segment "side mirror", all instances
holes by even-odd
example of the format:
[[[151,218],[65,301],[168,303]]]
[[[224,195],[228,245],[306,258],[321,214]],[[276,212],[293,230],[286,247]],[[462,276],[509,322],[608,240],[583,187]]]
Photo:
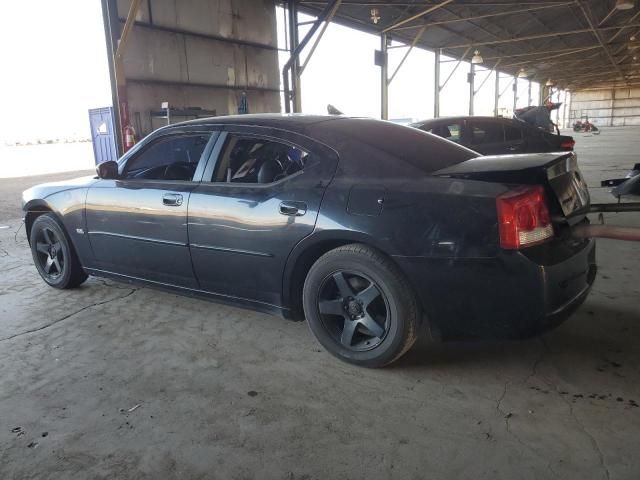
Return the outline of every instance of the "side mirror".
[[[111,160],[100,163],[96,166],[96,171],[99,178],[104,179],[114,179],[118,177],[118,162]]]

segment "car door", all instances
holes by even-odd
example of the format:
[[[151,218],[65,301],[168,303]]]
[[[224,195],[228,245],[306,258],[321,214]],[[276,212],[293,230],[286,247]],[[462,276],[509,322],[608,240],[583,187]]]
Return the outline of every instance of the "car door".
[[[504,130],[502,123],[494,120],[481,120],[471,119],[467,121],[469,138],[469,143],[468,147],[485,155],[494,155],[510,153],[505,147]]]
[[[86,227],[94,257],[93,268],[100,270],[176,286],[196,288],[197,284],[193,272],[188,245],[187,210],[190,195],[195,187],[194,176],[201,176],[204,165],[214,143],[210,129],[195,128],[190,130],[167,130],[153,137],[121,162],[118,179],[101,179],[89,189],[86,201]]]
[[[305,137],[279,130],[244,127],[226,127],[219,137],[201,183],[192,193],[189,205],[189,224],[188,231],[194,270],[202,289],[214,293],[253,301],[268,305],[280,306],[283,275],[286,259],[295,245],[313,231],[323,194],[335,171],[337,164],[337,155],[330,149]]]
[[[523,130],[518,122],[505,120],[503,126],[504,126],[505,146],[505,153],[522,153],[526,152],[526,146],[524,141]]]

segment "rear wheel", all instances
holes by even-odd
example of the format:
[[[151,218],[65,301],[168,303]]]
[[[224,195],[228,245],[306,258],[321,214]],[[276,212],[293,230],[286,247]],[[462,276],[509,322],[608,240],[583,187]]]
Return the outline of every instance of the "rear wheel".
[[[391,363],[404,354],[415,343],[419,314],[417,303],[411,288],[403,274],[387,257],[366,245],[353,244],[337,248],[323,255],[311,268],[307,276],[303,291],[304,312],[311,330],[322,345],[335,356],[348,362],[367,367],[380,367]]]
[[[53,214],[43,214],[36,218],[31,228],[30,241],[33,260],[39,274],[46,283],[55,288],[64,289],[77,287],[87,279],[87,275],[82,268],[76,254],[63,229]]]

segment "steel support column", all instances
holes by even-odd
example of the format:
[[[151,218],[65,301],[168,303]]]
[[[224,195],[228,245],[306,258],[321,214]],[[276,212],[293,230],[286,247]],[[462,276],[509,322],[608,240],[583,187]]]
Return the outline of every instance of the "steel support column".
[[[106,44],[108,57],[108,64],[111,83],[112,102],[114,109],[114,129],[116,133],[115,138],[117,156],[119,157],[124,153],[122,133],[122,125],[120,119],[120,105],[118,95],[115,60],[115,52],[117,48],[117,44],[120,34],[120,26],[117,11],[117,0],[102,0],[102,12],[105,31]]]
[[[440,115],[440,72],[441,50],[436,48],[434,59],[434,118],[438,118]]]
[[[470,63],[470,70],[468,74],[469,92],[469,116],[474,116],[474,105],[475,87],[474,83],[475,71],[475,64]]]
[[[500,80],[500,72],[496,70],[496,74],[494,90],[494,116],[498,117],[498,107],[500,95],[500,89],[499,91],[500,85],[499,86]]]
[[[301,112],[301,106],[300,68],[299,57],[301,52],[312,38],[320,27],[335,11],[336,5],[339,5],[340,0],[332,0],[326,5],[302,40],[298,42],[297,14],[296,0],[289,0],[288,6],[290,29],[290,44],[291,56],[282,69],[282,76],[284,93],[285,111],[290,114],[293,102],[293,112]],[[291,73],[291,80],[289,76]]]
[[[513,93],[513,110],[514,114],[517,107],[518,84],[518,80],[517,76],[514,76]]]
[[[293,105],[293,112],[299,113],[301,110],[301,89],[299,72],[300,68],[299,56],[294,54],[299,45],[297,17],[297,6],[295,0],[289,0],[287,9],[288,13],[289,33],[289,48],[291,56],[294,60],[291,66],[291,90],[290,94]],[[286,98],[287,93],[285,90],[285,98],[286,112],[289,113],[291,109],[291,101]]]
[[[388,119],[388,57],[387,46],[388,38],[386,33],[382,33],[381,36],[381,97],[381,119],[386,120]]]
[[[530,79],[528,82],[528,101],[527,106],[531,106],[532,102],[532,83]]]
[[[124,153],[128,148],[125,139],[125,130],[131,128],[131,121],[129,117],[129,108],[123,59],[128,43],[130,33],[135,23],[135,19],[142,0],[132,0],[129,9],[126,20],[119,37],[113,59],[118,101],[118,106],[117,110],[120,123],[120,130],[118,133],[121,137],[121,143]],[[115,5],[117,16],[117,2]]]
[[[343,0],[337,0],[334,5],[326,19],[325,18],[324,23],[311,48],[303,64],[298,70],[298,76],[301,77],[322,38],[339,7],[342,1]]]

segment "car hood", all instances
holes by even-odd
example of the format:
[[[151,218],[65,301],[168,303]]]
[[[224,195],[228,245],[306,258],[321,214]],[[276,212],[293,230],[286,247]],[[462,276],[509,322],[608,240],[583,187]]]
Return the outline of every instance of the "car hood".
[[[45,199],[49,196],[53,194],[75,189],[88,187],[97,181],[99,179],[94,175],[56,182],[45,183],[34,186],[24,191],[22,195],[22,204],[23,210],[31,202]]]

